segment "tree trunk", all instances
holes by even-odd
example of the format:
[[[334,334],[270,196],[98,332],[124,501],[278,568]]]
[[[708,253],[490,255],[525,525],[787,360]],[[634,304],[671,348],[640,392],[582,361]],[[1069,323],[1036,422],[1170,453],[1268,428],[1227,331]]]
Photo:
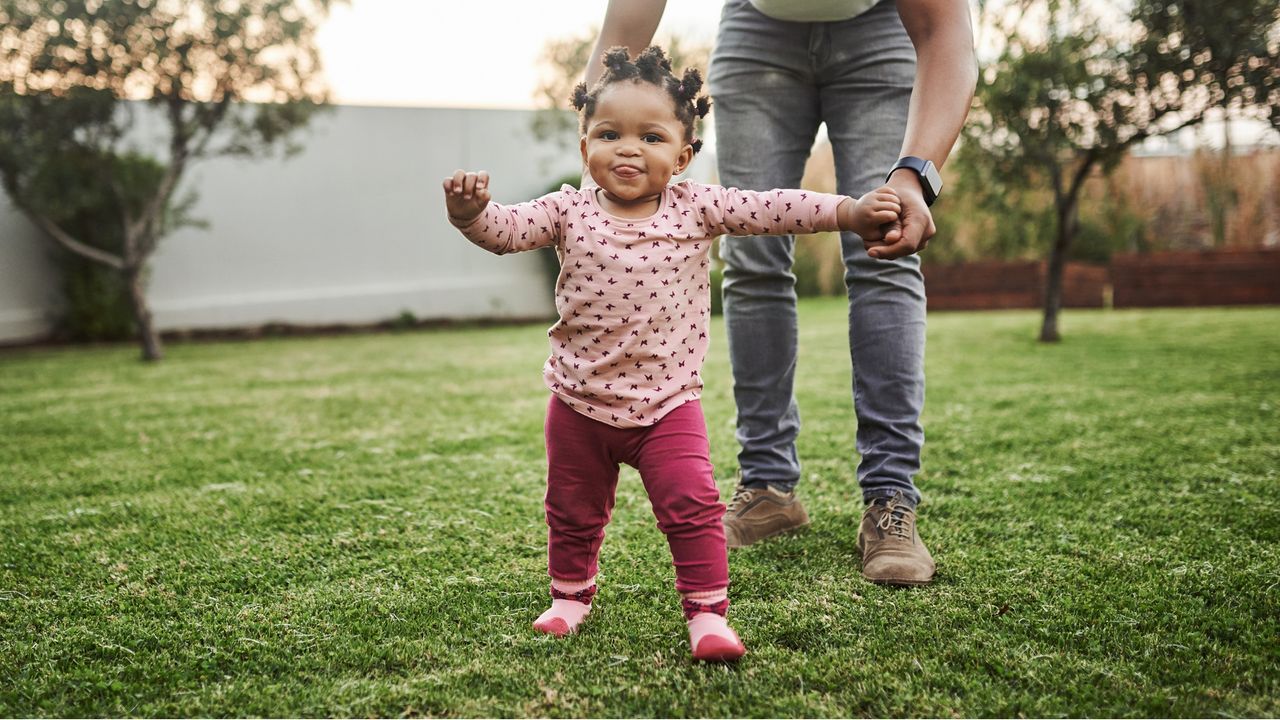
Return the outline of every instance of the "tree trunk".
[[[1232,141],[1230,129],[1230,115],[1229,100],[1224,98],[1222,108],[1223,120],[1222,136],[1223,144],[1216,181],[1219,200],[1214,219],[1213,227],[1215,248],[1221,248],[1228,243],[1228,226],[1234,210],[1235,202],[1235,190],[1231,171]]]
[[[147,361],[157,361],[163,358],[163,351],[160,337],[155,329],[152,316],[147,299],[143,280],[144,267],[132,267],[125,271],[125,278],[129,289],[130,301],[142,350],[142,360]]]
[[[1076,194],[1073,192],[1057,204],[1056,236],[1046,271],[1043,318],[1039,341],[1047,343],[1059,341],[1058,319],[1062,301],[1063,278],[1067,254],[1075,235],[1076,227]]]

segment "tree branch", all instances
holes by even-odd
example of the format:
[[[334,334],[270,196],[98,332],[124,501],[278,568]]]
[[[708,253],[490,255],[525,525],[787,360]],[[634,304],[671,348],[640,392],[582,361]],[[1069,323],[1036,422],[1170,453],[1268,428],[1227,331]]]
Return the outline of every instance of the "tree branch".
[[[1166,135],[1174,133],[1186,128],[1195,126],[1201,123],[1205,120],[1205,113],[1199,113],[1191,118],[1172,128],[1166,131],[1164,129],[1157,134],[1162,135]],[[1148,130],[1143,129],[1121,142],[1117,147],[1122,151],[1126,151],[1134,145],[1152,136]]]
[[[24,205],[18,204],[19,208],[28,219],[45,233],[52,241],[73,253],[90,260],[107,266],[117,270],[124,270],[126,266],[125,260],[108,252],[98,249],[76,240],[46,216],[33,211]]]
[[[1090,148],[1086,153],[1079,166],[1073,175],[1068,192],[1071,201],[1074,202],[1078,195],[1093,165],[1097,162],[1099,154],[1097,148]]]

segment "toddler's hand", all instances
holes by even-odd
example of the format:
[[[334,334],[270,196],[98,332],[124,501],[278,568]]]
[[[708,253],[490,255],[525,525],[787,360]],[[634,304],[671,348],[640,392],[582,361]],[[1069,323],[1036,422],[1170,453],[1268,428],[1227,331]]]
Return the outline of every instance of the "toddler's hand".
[[[899,219],[902,208],[900,199],[896,191],[886,185],[864,195],[855,202],[851,203],[852,207],[845,217],[841,218],[841,229],[855,231],[867,245],[896,242],[900,229]]]
[[[488,186],[490,177],[486,171],[472,172],[457,170],[453,175],[443,181],[447,210],[451,221],[456,225],[466,225],[482,213],[491,198]]]

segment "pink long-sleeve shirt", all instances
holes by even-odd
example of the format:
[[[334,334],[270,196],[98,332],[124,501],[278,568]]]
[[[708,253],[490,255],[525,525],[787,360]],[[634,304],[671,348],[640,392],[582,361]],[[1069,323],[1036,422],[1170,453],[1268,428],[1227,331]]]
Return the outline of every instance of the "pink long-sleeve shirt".
[[[707,327],[710,314],[709,251],[712,239],[720,235],[802,234],[838,230],[836,209],[845,196],[798,190],[749,191],[684,181],[665,188],[657,213],[641,219],[615,217],[602,208],[595,188],[563,189],[530,202],[511,205],[490,204],[473,222],[459,229],[475,244],[497,255],[554,246],[562,263],[555,290],[559,320],[550,328],[551,354],[543,368],[546,386],[577,412],[618,428],[650,426],[681,404],[699,398],[703,384],[699,374],[709,345]]]

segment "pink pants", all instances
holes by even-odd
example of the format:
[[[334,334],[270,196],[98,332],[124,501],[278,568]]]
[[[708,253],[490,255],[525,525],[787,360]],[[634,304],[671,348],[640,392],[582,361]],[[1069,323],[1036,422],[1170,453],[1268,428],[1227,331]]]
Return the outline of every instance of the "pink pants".
[[[699,401],[691,401],[670,412],[650,428],[618,428],[580,415],[553,394],[549,403],[545,428],[548,463],[548,481],[545,504],[549,533],[549,573],[553,579],[572,581],[594,577],[598,570],[598,554],[614,503],[620,463],[626,463],[639,471],[661,530],[667,538],[676,572],[676,589],[681,592],[716,590],[728,587],[727,555],[722,520],[725,509],[714,481],[705,423]]]

